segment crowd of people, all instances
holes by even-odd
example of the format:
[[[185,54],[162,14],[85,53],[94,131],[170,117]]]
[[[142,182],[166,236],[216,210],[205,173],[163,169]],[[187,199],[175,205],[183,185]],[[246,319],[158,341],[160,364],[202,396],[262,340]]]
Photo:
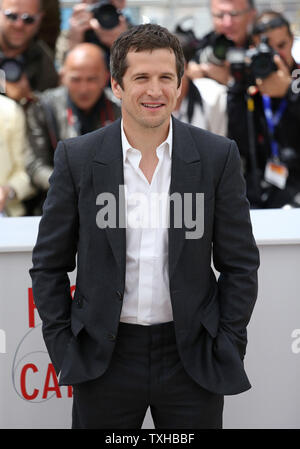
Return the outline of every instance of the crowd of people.
[[[119,35],[129,28],[134,26],[127,11],[125,0],[110,0],[110,10],[105,12],[96,1],[87,0],[74,6],[67,31],[60,31],[59,0],[0,0],[0,74],[6,74],[0,77],[0,205],[0,216],[40,215],[49,184],[48,181],[53,169],[54,154],[58,141],[90,132],[111,123],[121,116],[120,102],[112,93],[110,82],[110,48]],[[176,118],[215,133],[227,136],[237,142],[241,157],[243,170],[246,181],[248,199],[252,208],[300,207],[300,92],[295,83],[298,66],[292,55],[294,37],[288,20],[280,13],[270,10],[259,13],[253,0],[210,0],[213,30],[198,40],[192,31],[172,30],[181,43],[185,57],[185,71],[182,81],[182,90],[173,114]]]

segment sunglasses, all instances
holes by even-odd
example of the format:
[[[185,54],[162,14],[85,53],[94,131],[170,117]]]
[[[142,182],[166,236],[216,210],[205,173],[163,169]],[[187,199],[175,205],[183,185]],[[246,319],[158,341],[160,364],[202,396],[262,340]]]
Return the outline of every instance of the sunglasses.
[[[26,25],[30,25],[34,24],[37,20],[38,19],[38,15],[31,15],[27,13],[20,14],[14,13],[10,10],[4,10],[3,13],[6,18],[12,22],[14,22],[18,20],[19,17],[23,22]]]

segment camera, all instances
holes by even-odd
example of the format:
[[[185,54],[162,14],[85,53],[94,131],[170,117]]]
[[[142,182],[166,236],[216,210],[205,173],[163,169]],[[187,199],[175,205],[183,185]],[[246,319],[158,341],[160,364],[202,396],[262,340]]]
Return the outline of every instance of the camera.
[[[257,47],[246,50],[235,48],[230,49],[227,53],[227,59],[230,64],[231,73],[235,81],[241,83],[246,83],[255,82],[256,78],[265,79],[272,73],[277,71],[277,67],[274,61],[274,55],[277,53],[269,46],[267,37],[263,36]]]
[[[5,76],[5,80],[9,82],[18,82],[20,79],[24,71],[24,63],[22,55],[16,58],[9,58],[3,57],[5,56],[0,53],[0,69],[4,72]]]
[[[93,15],[98,21],[103,28],[108,29],[112,29],[116,27],[119,23],[119,19],[121,12],[112,5],[109,1],[104,0],[91,5],[87,8]]]
[[[203,49],[199,50],[196,55],[196,60],[197,58],[198,63],[211,63],[217,65],[222,65],[227,58],[227,54],[229,50],[234,46],[234,42],[228,39],[225,35],[221,34],[214,34],[212,37],[210,45],[209,45]]]

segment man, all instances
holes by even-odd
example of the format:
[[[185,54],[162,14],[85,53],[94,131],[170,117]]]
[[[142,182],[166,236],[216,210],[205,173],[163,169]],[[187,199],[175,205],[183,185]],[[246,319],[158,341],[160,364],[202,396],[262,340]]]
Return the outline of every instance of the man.
[[[237,141],[242,156],[247,184],[247,192],[250,203],[253,208],[275,208],[287,206],[300,207],[300,99],[299,90],[293,88],[294,79],[292,75],[297,66],[292,55],[293,37],[288,21],[280,14],[273,11],[264,11],[256,20],[253,32],[253,45],[258,46],[264,36],[269,46],[275,53],[274,62],[266,77],[253,79],[251,72],[249,84],[244,85],[236,82],[230,87],[228,95],[229,136]],[[253,110],[249,123],[249,115],[247,105],[246,92],[253,92],[250,96],[253,103]],[[248,144],[253,140],[253,148]]]
[[[73,428],[140,428],[149,405],[157,428],[220,428],[222,424],[223,394],[237,394],[251,388],[243,367],[246,342],[246,328],[256,299],[258,254],[253,238],[236,145],[230,140],[170,118],[180,93],[184,64],[182,49],[177,38],[158,25],[147,24],[135,27],[120,36],[111,49],[111,83],[114,94],[122,101],[122,120],[100,131],[61,143],[55,153],[56,161],[33,258],[32,278],[35,301],[42,319],[44,337],[61,384],[74,384]],[[76,253],[78,257],[76,292],[72,303],[67,272],[74,270]],[[212,245],[215,267],[221,274],[217,283],[211,267]],[[171,202],[163,200],[170,194]],[[205,210],[199,212],[199,202]],[[203,213],[205,225],[201,231]]]
[[[236,47],[248,48],[249,38],[253,22],[255,18],[256,12],[254,0],[211,0],[211,12],[214,30],[202,38],[200,45],[200,52],[213,45],[217,36],[224,35]],[[226,61],[222,64],[217,64],[213,63],[208,60],[200,63],[193,61],[189,64],[188,71],[189,76],[193,78],[207,77],[215,80],[221,84],[227,85],[230,79],[230,69],[229,65]]]
[[[55,87],[58,83],[58,76],[53,62],[53,58],[51,52],[45,43],[34,38],[38,32],[43,15],[42,0],[0,0],[0,68],[6,72],[6,95],[17,101],[20,101],[22,105],[26,105],[33,100],[35,91],[42,91],[48,88]],[[12,74],[12,64],[15,69]]]
[[[120,116],[120,108],[110,92],[104,89],[109,78],[109,73],[107,69],[104,54],[100,47],[93,44],[84,43],[78,45],[67,54],[61,75],[62,86],[47,91],[39,95],[39,100],[31,105],[27,111],[28,148],[26,154],[26,160],[27,170],[34,185],[44,193],[49,189],[49,178],[53,170],[53,162],[54,152],[59,140],[81,135],[107,125]],[[46,196],[42,194],[42,200]]]
[[[126,31],[128,27],[127,18],[123,12],[126,5],[126,0],[110,0],[110,3],[120,12],[122,12],[119,16],[119,21],[117,25],[111,28],[104,28],[94,16],[93,12],[89,10],[89,6],[99,2],[96,0],[85,0],[74,6],[70,21],[70,26],[67,32],[62,32],[57,43],[56,55],[56,59],[60,65],[65,53],[80,43],[85,42],[95,43],[103,48],[107,55],[107,61],[109,64],[109,50],[113,43],[122,32]]]
[[[0,94],[0,216],[23,216],[26,212],[24,205],[22,201],[33,195],[34,191],[29,178],[25,170],[24,161],[25,137],[25,119],[23,110],[12,100]]]

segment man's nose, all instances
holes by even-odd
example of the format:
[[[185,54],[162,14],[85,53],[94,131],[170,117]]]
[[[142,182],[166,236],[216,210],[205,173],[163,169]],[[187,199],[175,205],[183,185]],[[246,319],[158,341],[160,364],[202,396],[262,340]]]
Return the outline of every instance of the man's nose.
[[[151,81],[150,81],[147,87],[147,94],[152,96],[155,97],[159,97],[162,93],[162,88],[161,84],[159,80],[153,80]]]
[[[16,20],[13,22],[13,26],[16,28],[20,29],[22,28],[23,30],[24,26],[24,23],[21,17],[19,15]]]
[[[232,17],[229,13],[225,13],[223,14],[222,23],[224,27],[229,27],[231,26],[233,21]]]

